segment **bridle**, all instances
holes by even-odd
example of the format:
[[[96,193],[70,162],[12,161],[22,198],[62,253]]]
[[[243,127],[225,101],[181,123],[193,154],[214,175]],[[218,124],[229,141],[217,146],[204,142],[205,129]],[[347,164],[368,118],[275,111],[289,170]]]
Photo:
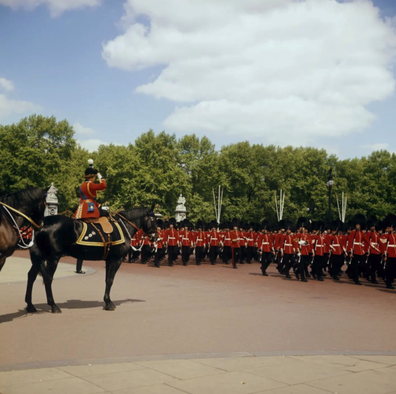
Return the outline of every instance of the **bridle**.
[[[132,238],[128,230],[123,222],[124,221],[126,222],[133,227],[138,231],[142,231],[144,235],[149,236],[151,235],[149,234],[147,234],[143,229],[139,229],[134,223],[130,221],[122,215],[119,213],[114,214],[117,215],[122,219],[121,222],[123,225],[128,234],[128,235],[132,240]]]
[[[9,211],[10,210],[17,214],[17,215],[22,217],[28,221],[35,227],[40,230],[43,226],[43,224],[39,225],[33,221],[33,220],[23,213],[12,207],[2,202],[0,202],[0,205],[2,205],[4,210],[13,218]]]

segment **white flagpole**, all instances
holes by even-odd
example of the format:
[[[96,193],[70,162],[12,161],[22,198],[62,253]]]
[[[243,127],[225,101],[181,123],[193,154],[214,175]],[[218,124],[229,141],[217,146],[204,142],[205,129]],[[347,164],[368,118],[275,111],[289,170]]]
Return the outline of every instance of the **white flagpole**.
[[[275,200],[276,210],[278,222],[280,221],[279,216],[278,210],[277,199],[277,193],[276,191],[274,192],[275,196]]]

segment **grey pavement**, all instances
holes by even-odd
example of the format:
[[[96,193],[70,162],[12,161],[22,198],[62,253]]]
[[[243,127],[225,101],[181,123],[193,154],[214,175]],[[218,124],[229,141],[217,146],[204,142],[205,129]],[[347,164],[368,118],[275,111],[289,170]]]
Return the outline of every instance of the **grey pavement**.
[[[157,360],[113,363],[76,365],[8,371],[0,372],[0,394],[45,394],[49,393],[64,394],[92,394],[96,393],[119,394],[216,394],[221,393],[234,394],[251,394],[256,393],[279,394],[396,394],[396,356],[350,355],[298,356],[268,356],[256,357],[252,355],[234,356],[218,358],[201,358]]]
[[[27,274],[31,267],[31,263],[29,259],[18,257],[9,257],[7,261],[2,270],[0,276],[0,284],[21,283],[26,283],[27,278]],[[68,277],[75,276],[79,276],[82,274],[75,274],[75,266],[70,264],[62,263],[58,263],[58,267],[56,273],[55,280]],[[88,267],[84,267],[85,274],[87,275],[95,273],[95,269]]]

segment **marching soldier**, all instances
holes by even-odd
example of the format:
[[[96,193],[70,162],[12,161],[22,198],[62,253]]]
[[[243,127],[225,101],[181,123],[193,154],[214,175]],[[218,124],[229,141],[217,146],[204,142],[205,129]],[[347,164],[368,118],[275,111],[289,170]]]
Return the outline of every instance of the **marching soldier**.
[[[223,263],[224,263],[228,265],[232,254],[231,247],[231,237],[230,224],[231,223],[228,222],[224,223],[223,239],[222,241],[224,246],[223,247],[222,257]]]
[[[195,235],[195,239],[194,241],[196,260],[196,265],[201,265],[201,261],[204,259],[206,243],[206,236],[203,230],[204,224],[202,220],[198,220],[196,224],[197,231]]]
[[[240,248],[241,234],[239,230],[238,232],[238,223],[236,219],[234,219],[232,225],[233,225],[233,229],[230,234],[231,236],[231,242],[232,258],[233,268],[237,270],[237,262],[239,258],[240,260]]]
[[[364,244],[364,234],[361,230],[361,226],[365,224],[365,218],[363,215],[357,214],[354,219],[355,226],[355,230],[351,231],[351,232],[348,238],[348,251],[350,252],[351,260],[351,274],[352,278],[357,285],[361,285],[359,278],[359,271],[365,271],[365,252],[363,242]]]
[[[216,259],[218,254],[218,250],[220,243],[220,234],[217,229],[217,223],[216,221],[212,221],[209,226],[211,230],[212,231],[208,232],[208,237],[209,253],[211,265],[215,265],[216,263]]]
[[[291,278],[289,272],[291,267],[292,268],[295,262],[294,257],[297,247],[294,238],[292,234],[292,228],[290,222],[287,226],[286,234],[283,238],[283,242],[280,248],[281,254],[283,259],[284,269],[284,273],[286,276],[286,278]],[[298,280],[298,274],[297,277]]]
[[[378,284],[376,277],[376,273],[382,274],[382,265],[381,267],[382,254],[380,248],[380,237],[377,231],[378,221],[374,218],[368,220],[369,231],[367,231],[364,237],[364,241],[369,253],[368,258],[368,269],[370,273],[370,279],[372,284]]]
[[[180,247],[180,240],[178,232],[174,227],[176,225],[176,221],[173,217],[169,221],[169,230],[167,230],[166,235],[166,242],[168,250],[168,256],[169,266],[173,268],[174,262],[176,259],[177,261],[178,253],[178,247]]]
[[[262,234],[258,236],[257,243],[258,247],[261,258],[261,269],[263,276],[268,276],[268,273],[266,271],[268,267],[273,260],[273,257],[275,252],[273,244],[272,236],[268,233],[268,225],[265,221],[262,224],[263,231],[262,229]]]
[[[164,231],[162,230],[163,222],[160,218],[157,221],[157,238],[155,248],[155,256],[154,263],[155,267],[160,268],[160,263],[162,259],[163,259],[165,255],[164,242]]]
[[[179,235],[181,239],[182,249],[182,258],[183,266],[187,266],[191,253],[191,249],[193,245],[194,240],[192,231],[191,230],[191,224],[186,218],[183,223],[184,229],[184,230],[179,232]]]

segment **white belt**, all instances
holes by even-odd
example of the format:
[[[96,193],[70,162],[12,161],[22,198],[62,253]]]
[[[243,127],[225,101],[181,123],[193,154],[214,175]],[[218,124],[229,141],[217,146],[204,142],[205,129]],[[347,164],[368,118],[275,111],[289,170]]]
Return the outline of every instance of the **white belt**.
[[[395,245],[391,244],[393,245],[388,245],[388,247],[395,247],[396,245]]]
[[[202,239],[198,239],[195,241],[202,241]]]
[[[316,245],[316,247],[324,247],[324,245]]]
[[[294,246],[291,244],[285,244],[285,246]]]
[[[264,242],[261,244],[266,245],[270,244],[268,243],[270,242]]]
[[[231,240],[231,238],[225,238],[225,240]]]
[[[354,243],[354,245],[357,245],[361,246],[363,244],[361,243]]]
[[[167,239],[175,239],[175,237],[170,237]]]
[[[340,246],[340,244],[334,244],[331,246]]]
[[[217,240],[217,238],[210,238],[213,240]]]

